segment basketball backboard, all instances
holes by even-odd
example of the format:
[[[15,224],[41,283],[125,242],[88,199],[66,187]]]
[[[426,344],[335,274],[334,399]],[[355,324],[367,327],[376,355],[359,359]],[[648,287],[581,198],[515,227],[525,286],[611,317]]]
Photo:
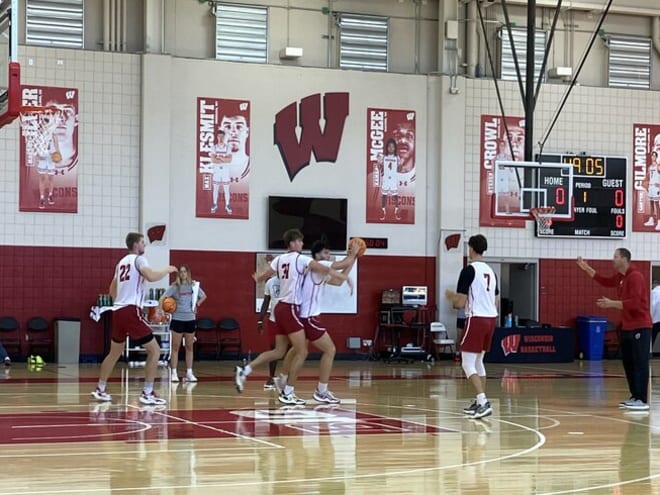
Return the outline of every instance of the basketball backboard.
[[[572,164],[512,161],[495,161],[495,180],[493,210],[493,218],[534,218],[530,209],[540,207],[554,207],[555,211],[551,217],[558,219],[571,219],[573,215],[573,168]]]
[[[20,112],[20,67],[18,61],[18,38],[17,34],[18,0],[0,0],[0,127],[6,125],[15,119]]]

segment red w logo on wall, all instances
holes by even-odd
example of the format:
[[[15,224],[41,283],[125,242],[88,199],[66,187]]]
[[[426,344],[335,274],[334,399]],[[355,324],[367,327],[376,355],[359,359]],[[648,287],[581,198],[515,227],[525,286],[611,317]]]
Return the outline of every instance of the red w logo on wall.
[[[310,163],[312,151],[317,161],[336,162],[345,122],[349,112],[349,93],[326,93],[323,98],[323,117],[325,121],[325,129],[321,130],[320,122],[321,118],[321,94],[315,94],[303,98],[299,104],[293,103],[280,110],[276,115],[274,130],[274,140],[279,149],[287,171],[290,181],[304,168]],[[297,125],[301,128],[299,141],[296,132]]]
[[[521,338],[521,334],[513,334],[505,337],[501,342],[501,346],[505,356],[507,356],[512,353],[517,353],[519,346]]]

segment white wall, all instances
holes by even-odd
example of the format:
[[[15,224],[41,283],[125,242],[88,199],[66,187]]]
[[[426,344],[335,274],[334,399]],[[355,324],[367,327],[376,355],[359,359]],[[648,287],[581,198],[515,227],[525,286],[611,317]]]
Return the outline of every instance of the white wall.
[[[79,149],[78,180],[78,214],[27,213],[18,211],[19,159],[19,128],[18,121],[0,130],[0,244],[9,245],[121,247],[127,231],[138,228],[139,203],[140,99],[140,56],[134,55],[33,47],[20,47],[19,54],[22,71],[22,83],[27,84],[77,88],[79,92]]]
[[[153,74],[145,71],[146,87],[153,87],[157,80],[170,79],[172,91],[170,100],[160,101],[144,98],[144,118],[152,113],[152,105],[171,109],[171,129],[163,129],[166,136],[154,134],[152,139],[144,141],[145,167],[153,158],[150,149],[159,149],[168,137],[170,144],[170,219],[173,235],[169,238],[170,248],[213,250],[262,250],[266,248],[267,218],[267,196],[272,195],[305,195],[327,197],[345,197],[349,199],[348,235],[389,237],[390,248],[387,254],[429,255],[435,254],[435,235],[427,235],[426,220],[427,211],[435,209],[435,198],[427,188],[427,164],[437,164],[437,157],[427,153],[427,116],[434,113],[427,108],[428,92],[435,90],[427,85],[427,77],[288,67],[203,61],[162,57],[164,61]],[[250,221],[195,218],[195,184],[196,100],[199,96],[251,100],[250,156]],[[417,173],[415,226],[366,224],[366,112],[368,107],[409,109],[417,112],[417,142],[416,153]],[[350,113],[345,126],[337,164],[312,164],[304,169],[290,182],[273,136],[274,115],[285,106],[312,94],[327,92],[350,92]],[[155,179],[161,188],[165,179]],[[158,56],[145,55],[145,61]],[[146,62],[145,69],[154,65]]]

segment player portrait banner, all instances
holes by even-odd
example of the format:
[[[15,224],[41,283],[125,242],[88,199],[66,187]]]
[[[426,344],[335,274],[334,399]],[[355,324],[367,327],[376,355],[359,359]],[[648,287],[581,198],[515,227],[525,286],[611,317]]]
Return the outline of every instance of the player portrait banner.
[[[197,176],[196,197],[196,217],[245,219],[249,219],[249,181],[250,163],[249,159],[250,149],[250,101],[240,100],[197,97],[197,131],[196,172]]]
[[[68,88],[25,85],[21,89],[22,106],[47,107],[41,112],[28,112],[21,118],[20,135],[19,212],[77,213],[78,207],[78,89]]]
[[[634,166],[633,179],[634,188],[633,201],[633,231],[646,232],[660,232],[660,124],[633,124],[633,162]]]
[[[509,188],[499,188],[495,181],[495,160],[513,160],[522,161],[524,157],[524,143],[525,137],[524,120],[520,117],[506,117],[506,122],[503,117],[494,115],[481,115],[480,132],[481,139],[480,148],[480,195],[479,222],[480,226],[485,226],[525,228],[525,220],[519,218],[506,218],[506,211],[501,212],[502,216],[496,216],[493,210],[495,205],[494,194],[500,194],[500,204],[509,205],[512,211],[519,207],[519,199],[518,192]],[[511,138],[511,147],[509,143],[506,133],[507,127]]]
[[[416,170],[415,161],[416,129],[416,112],[411,110],[400,110],[367,108],[367,160],[366,222],[372,223],[415,224],[415,200]]]

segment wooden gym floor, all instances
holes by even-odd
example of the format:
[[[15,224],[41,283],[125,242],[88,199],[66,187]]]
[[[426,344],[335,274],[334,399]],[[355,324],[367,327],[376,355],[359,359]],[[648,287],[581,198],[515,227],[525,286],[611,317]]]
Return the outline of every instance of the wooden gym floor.
[[[258,370],[250,377],[244,394],[238,395],[233,387],[232,362],[200,363],[196,368],[198,384],[168,384],[164,368],[156,392],[170,400],[167,408],[141,407],[137,401],[143,370],[120,365],[108,387],[113,396],[113,404],[98,404],[88,395],[95,386],[98,366],[60,366],[49,364],[39,371],[29,370],[23,362],[0,372],[0,494],[277,494],[439,494],[512,495],[577,493],[600,494],[660,494],[660,397],[653,383],[651,413],[631,414],[616,407],[628,394],[620,361],[582,362],[557,365],[488,365],[488,394],[495,413],[485,420],[467,419],[460,411],[472,398],[460,366],[452,362],[397,364],[353,361],[336,363],[330,388],[345,401],[339,407],[318,405],[311,399],[318,362],[307,362],[298,387],[299,395],[310,400],[305,408],[281,408],[274,392],[263,391],[264,374]],[[660,360],[652,360],[653,375],[660,371]]]

